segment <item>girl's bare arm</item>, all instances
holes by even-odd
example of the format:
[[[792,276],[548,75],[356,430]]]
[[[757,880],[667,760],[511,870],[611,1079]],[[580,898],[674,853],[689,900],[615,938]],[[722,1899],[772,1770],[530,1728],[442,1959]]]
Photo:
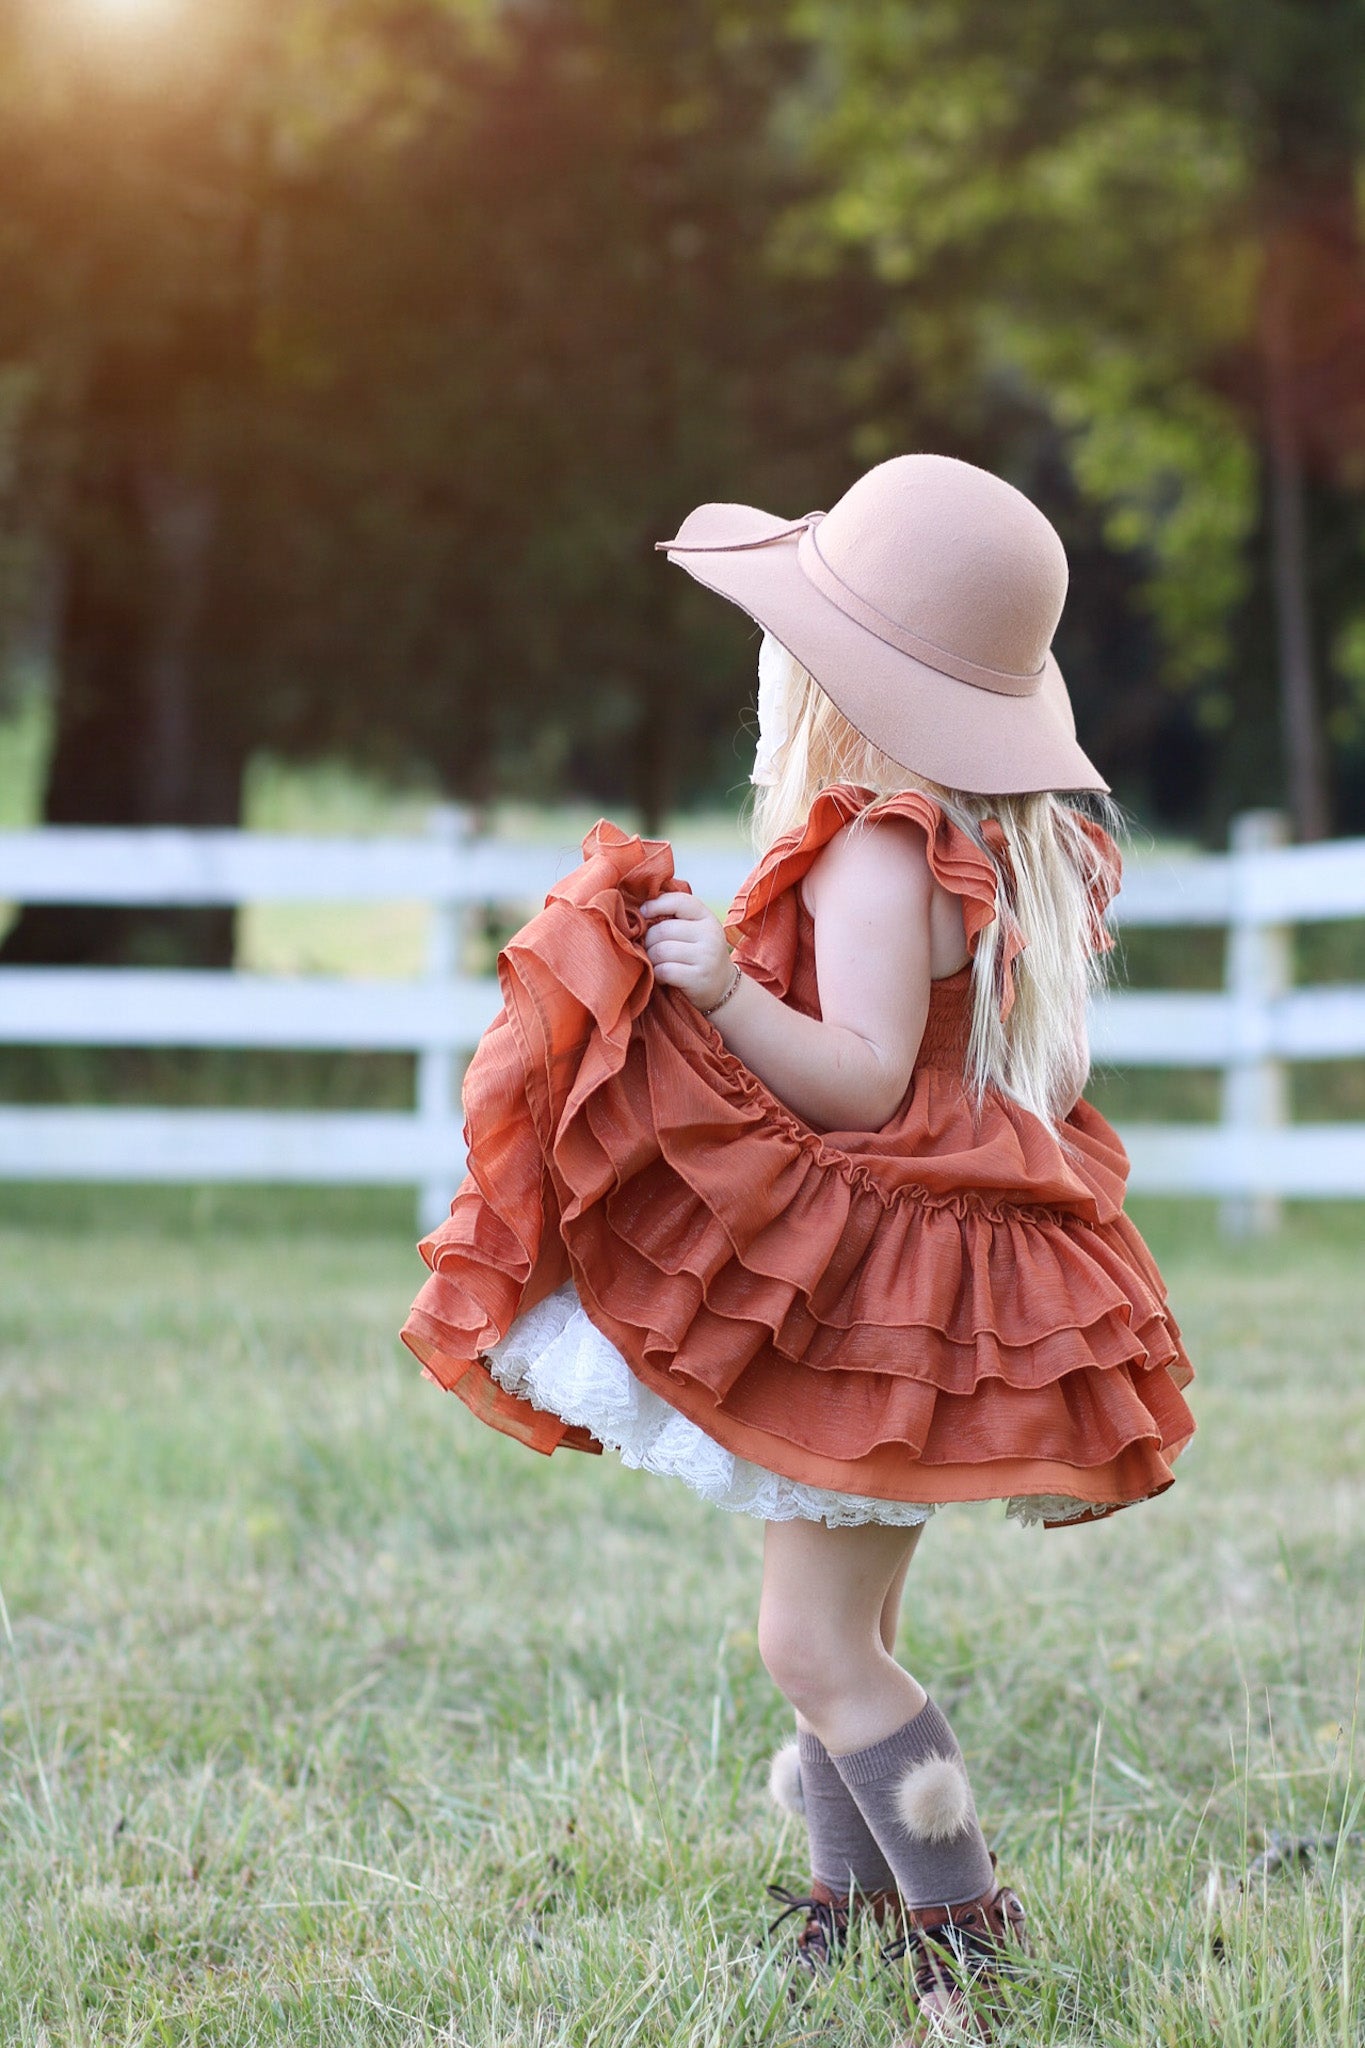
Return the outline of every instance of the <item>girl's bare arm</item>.
[[[806,1017],[745,976],[712,1021],[728,1047],[805,1122],[822,1129],[878,1129],[887,1121],[905,1094],[927,1017],[930,979],[930,911],[933,887],[922,834],[907,820],[885,819],[858,833],[841,832],[825,849],[806,881],[815,916],[816,969],[823,1020]],[[729,947],[716,917],[692,895],[669,890],[641,906],[649,923],[644,942],[658,980],[680,988],[702,1010],[719,1001],[732,979]]]

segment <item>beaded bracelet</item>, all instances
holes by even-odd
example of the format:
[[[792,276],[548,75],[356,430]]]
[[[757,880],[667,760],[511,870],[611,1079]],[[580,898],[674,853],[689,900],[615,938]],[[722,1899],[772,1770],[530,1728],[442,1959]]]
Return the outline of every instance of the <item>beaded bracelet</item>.
[[[738,988],[741,978],[741,972],[737,965],[732,963],[733,971],[732,980],[721,998],[709,1008],[700,1010],[702,1016],[708,1018],[712,1016],[729,1001]]]

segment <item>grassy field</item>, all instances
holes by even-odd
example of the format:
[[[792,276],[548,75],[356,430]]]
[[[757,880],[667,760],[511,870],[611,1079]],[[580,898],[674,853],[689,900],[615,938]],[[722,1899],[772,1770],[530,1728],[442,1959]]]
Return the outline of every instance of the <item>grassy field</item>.
[[[760,1529],[604,1460],[538,1457],[493,1435],[419,1377],[394,1335],[420,1277],[402,1196],[0,1191],[0,1770],[0,2039],[7,2044],[443,2044],[448,2048],[897,2042],[906,2029],[895,1978],[866,1947],[804,2011],[787,2008],[781,1946],[765,1944],[766,1881],[806,1878],[799,1832],[765,1804],[764,1760],[787,1726],[754,1644]],[[1272,1248],[1219,1246],[1196,1208],[1141,1209],[1197,1360],[1200,1433],[1171,1495],[1101,1527],[1043,1535],[960,1509],[938,1519],[910,1576],[901,1651],[954,1715],[992,1840],[1031,1908],[1040,1954],[1016,1985],[1002,2043],[1357,2044],[1365,2034],[1365,1848],[1353,1844],[1235,1888],[1271,1830],[1317,1839],[1358,1828],[1365,1444],[1357,1258],[1360,1212],[1300,1213]],[[1225,1904],[1207,1907],[1209,1873],[1221,1872]]]

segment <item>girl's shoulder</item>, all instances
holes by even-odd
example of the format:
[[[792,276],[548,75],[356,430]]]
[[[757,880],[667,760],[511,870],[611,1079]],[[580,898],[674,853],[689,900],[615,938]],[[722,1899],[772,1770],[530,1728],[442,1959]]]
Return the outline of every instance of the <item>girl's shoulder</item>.
[[[969,945],[996,913],[997,868],[988,851],[945,814],[941,805],[925,792],[909,788],[885,796],[853,784],[830,784],[818,793],[804,822],[780,837],[766,850],[734,899],[725,923],[732,938],[750,928],[787,892],[796,891],[830,843],[855,820],[904,819],[922,831],[928,867],[934,881],[961,900]]]
[[[799,898],[812,916],[831,891],[848,903],[872,909],[896,906],[907,910],[915,901],[926,907],[938,889],[928,857],[929,834],[921,818],[870,806],[824,841],[797,887]]]

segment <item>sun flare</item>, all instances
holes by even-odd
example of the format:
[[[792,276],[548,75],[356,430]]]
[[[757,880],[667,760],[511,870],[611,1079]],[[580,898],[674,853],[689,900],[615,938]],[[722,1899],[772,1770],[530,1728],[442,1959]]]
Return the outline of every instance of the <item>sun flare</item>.
[[[149,22],[159,17],[168,16],[178,8],[181,0],[84,0],[88,10],[109,21]]]

